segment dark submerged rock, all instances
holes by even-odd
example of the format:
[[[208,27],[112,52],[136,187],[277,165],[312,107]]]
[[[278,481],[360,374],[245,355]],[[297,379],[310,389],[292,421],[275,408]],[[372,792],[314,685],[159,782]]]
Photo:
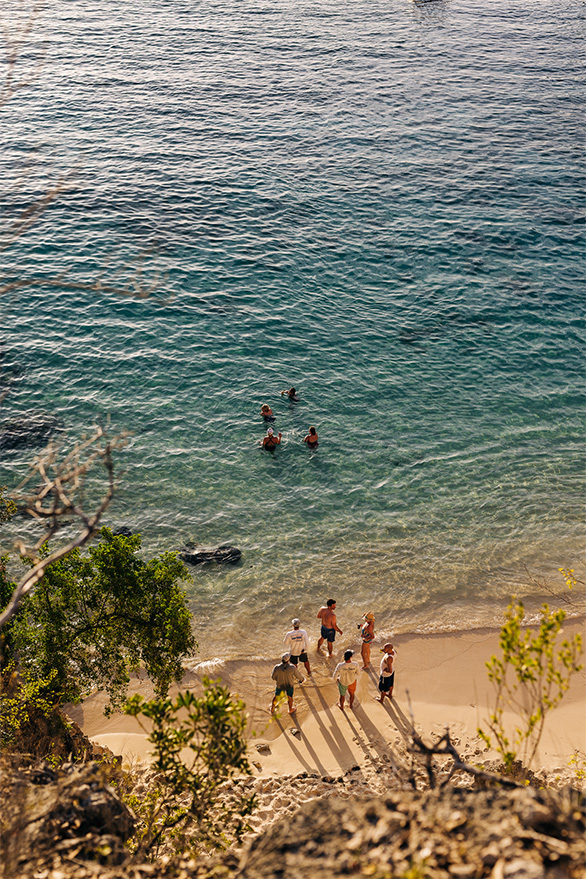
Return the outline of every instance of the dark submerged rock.
[[[210,563],[225,564],[236,564],[241,560],[242,552],[236,547],[229,545],[222,545],[214,549],[207,549],[200,547],[187,545],[178,555],[185,562],[194,565]]]
[[[23,413],[23,414],[4,422],[0,426],[0,449],[14,449],[29,446],[39,445],[47,441],[56,431],[64,429],[62,419],[50,414],[41,412]]]

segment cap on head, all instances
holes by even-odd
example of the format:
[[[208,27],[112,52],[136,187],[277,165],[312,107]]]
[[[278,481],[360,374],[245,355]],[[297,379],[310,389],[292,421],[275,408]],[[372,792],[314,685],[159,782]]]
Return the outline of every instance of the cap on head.
[[[391,642],[387,642],[381,649],[381,652],[388,652],[393,649],[393,645]]]
[[[273,428],[268,428],[267,434],[272,435],[274,433]]]
[[[281,656],[283,662],[288,662],[290,658],[290,653],[288,652],[286,652],[282,654],[282,658]]]
[[[368,612],[368,613],[363,614],[363,619],[367,620],[368,621],[373,621],[375,620],[375,616],[372,612]]]
[[[300,620],[296,618],[292,620],[292,625],[296,628],[298,628],[300,625]]]
[[[345,661],[349,661],[354,654],[354,651],[352,650],[346,650],[344,654],[344,659]]]

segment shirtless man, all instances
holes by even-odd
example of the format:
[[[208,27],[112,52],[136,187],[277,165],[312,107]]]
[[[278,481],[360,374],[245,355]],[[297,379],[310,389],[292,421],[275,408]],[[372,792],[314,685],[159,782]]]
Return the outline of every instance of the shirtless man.
[[[317,614],[317,618],[321,620],[321,636],[318,641],[317,646],[319,652],[325,639],[327,642],[329,655],[331,656],[333,651],[333,643],[337,631],[341,636],[343,633],[337,625],[336,618],[334,611],[337,602],[333,599],[329,599],[325,606],[321,607]]]

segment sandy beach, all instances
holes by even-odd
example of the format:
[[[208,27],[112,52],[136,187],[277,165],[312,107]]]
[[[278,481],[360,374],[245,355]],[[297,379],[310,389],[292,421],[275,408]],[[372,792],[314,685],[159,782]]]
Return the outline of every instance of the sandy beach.
[[[497,758],[477,739],[476,730],[486,720],[491,691],[484,664],[498,649],[498,631],[485,629],[458,634],[412,635],[397,638],[396,680],[393,702],[382,705],[376,702],[380,643],[373,644],[372,657],[377,667],[360,673],[354,708],[343,711],[337,706],[338,692],[331,675],[339,658],[335,650],[333,659],[317,653],[312,640],[310,658],[313,675],[295,690],[296,714],[288,715],[285,702],[273,718],[268,711],[274,690],[270,676],[275,660],[196,664],[185,676],[182,687],[198,690],[204,677],[219,678],[246,702],[251,760],[255,774],[265,779],[304,774],[322,777],[339,777],[353,769],[367,783],[377,777],[377,767],[400,768],[406,759],[403,744],[407,741],[413,718],[417,730],[428,740],[449,728],[454,742],[469,761],[478,762]],[[548,717],[534,767],[567,782],[574,776],[568,763],[574,753],[586,755],[586,673],[583,669],[575,678],[561,705]],[[80,706],[73,706],[67,711],[91,739],[121,755],[129,765],[148,759],[149,745],[146,733],[134,718],[119,715],[103,716],[104,695],[96,692]],[[148,680],[137,678],[132,681],[132,691],[150,697],[153,693]],[[565,636],[584,630],[584,619],[574,619],[565,626]]]

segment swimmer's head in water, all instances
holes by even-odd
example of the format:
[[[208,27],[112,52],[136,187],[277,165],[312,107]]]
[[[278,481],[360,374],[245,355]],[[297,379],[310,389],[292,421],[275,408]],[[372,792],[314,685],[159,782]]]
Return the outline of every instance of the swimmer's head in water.
[[[274,431],[273,432],[273,428],[268,428],[268,432],[267,430],[268,435],[273,435]]]
[[[261,407],[261,411],[266,412],[270,411],[270,406],[269,408],[268,404],[263,404]]]

